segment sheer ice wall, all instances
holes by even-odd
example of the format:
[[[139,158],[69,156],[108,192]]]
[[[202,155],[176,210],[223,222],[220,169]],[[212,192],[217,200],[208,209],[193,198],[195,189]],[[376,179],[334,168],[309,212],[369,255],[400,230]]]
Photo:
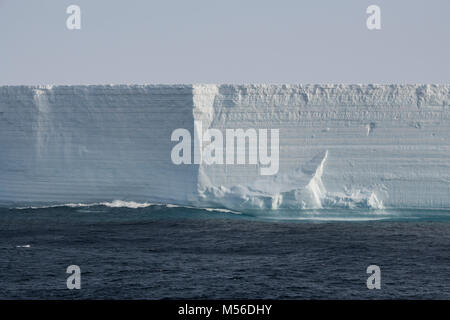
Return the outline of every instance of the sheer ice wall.
[[[196,167],[179,167],[171,164],[170,155],[172,147],[170,136],[172,131],[180,127],[193,130],[192,101],[192,86],[51,86],[45,87],[0,87],[0,202],[42,203],[93,202],[102,200],[123,199],[186,202],[196,182]]]
[[[0,204],[16,203],[25,204],[111,201],[115,199],[226,207],[233,209],[246,208],[309,208],[342,206],[347,207],[450,208],[450,85],[160,85],[122,86],[88,86],[0,87]],[[211,128],[221,129],[248,128],[279,129],[280,149],[279,173],[275,176],[260,176],[258,165],[173,165],[169,154],[176,143],[169,140],[174,129],[184,128],[193,133],[195,120],[202,120],[204,130]]]

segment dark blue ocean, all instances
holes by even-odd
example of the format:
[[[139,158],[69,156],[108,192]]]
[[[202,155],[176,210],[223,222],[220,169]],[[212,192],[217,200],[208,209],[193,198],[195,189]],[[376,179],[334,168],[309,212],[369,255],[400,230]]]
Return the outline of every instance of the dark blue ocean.
[[[450,212],[442,211],[348,211],[272,212],[236,213],[158,205],[141,208],[113,207],[98,205],[85,207],[60,207],[33,209],[0,209],[0,299],[289,299],[450,299]],[[366,267],[375,264],[381,268],[381,290],[369,290],[366,285],[367,278]],[[81,270],[81,290],[69,290],[66,286],[68,265],[78,265]]]

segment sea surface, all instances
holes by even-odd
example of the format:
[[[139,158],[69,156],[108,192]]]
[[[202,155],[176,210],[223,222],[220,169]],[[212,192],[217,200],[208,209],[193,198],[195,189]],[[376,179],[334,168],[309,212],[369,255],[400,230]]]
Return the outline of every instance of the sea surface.
[[[199,209],[164,205],[107,203],[88,205],[75,205],[35,208],[0,208],[0,299],[7,299],[450,299],[450,211],[368,211],[340,210],[295,212],[291,211],[251,212],[242,213],[223,210]],[[68,265],[78,265],[81,270],[81,290],[69,290],[66,285]],[[370,264],[381,268],[381,290],[369,290],[365,284],[369,275],[365,271]]]

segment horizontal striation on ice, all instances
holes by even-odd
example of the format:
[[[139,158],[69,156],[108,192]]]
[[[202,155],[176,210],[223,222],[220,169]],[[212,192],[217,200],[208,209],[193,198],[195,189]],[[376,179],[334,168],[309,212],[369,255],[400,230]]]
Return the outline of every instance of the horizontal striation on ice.
[[[0,205],[21,204],[107,203],[117,200],[140,203],[167,203],[235,209],[258,208],[270,209],[283,208],[303,209],[314,208],[424,208],[435,209],[450,208],[450,85],[104,85],[89,86],[0,86]],[[175,143],[170,140],[171,133],[179,127],[194,133],[194,121],[202,121],[202,129],[279,129],[280,145],[279,172],[273,176],[260,176],[259,165],[173,165],[170,155]]]

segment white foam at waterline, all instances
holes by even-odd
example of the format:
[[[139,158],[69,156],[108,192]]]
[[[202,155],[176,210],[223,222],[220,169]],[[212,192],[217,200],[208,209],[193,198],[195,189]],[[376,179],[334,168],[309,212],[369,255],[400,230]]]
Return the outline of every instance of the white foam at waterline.
[[[112,208],[144,208],[152,206],[164,206],[164,204],[152,203],[145,202],[141,203],[130,201],[115,200],[111,202],[84,203],[73,203],[59,204],[43,206],[18,207],[13,209],[23,210],[26,209],[39,209],[58,208],[62,207],[79,208],[99,206],[104,206]]]
[[[296,220],[316,221],[374,221],[390,219],[387,217],[266,217],[266,219],[275,220],[291,220],[298,221]]]
[[[205,210],[209,212],[220,212],[225,213],[242,214],[239,212],[227,209],[219,208],[205,208],[189,206],[185,206],[173,204],[151,203],[146,202],[142,203],[131,201],[114,200],[110,202],[84,203],[71,203],[54,205],[42,206],[18,207],[13,209],[23,210],[28,209],[38,209],[59,208],[63,207],[76,208],[86,208],[98,206],[103,206],[111,208],[130,208],[132,209],[145,208],[153,206],[164,206],[168,208],[180,208],[201,210]]]
[[[202,209],[207,211],[210,212],[215,212],[226,213],[239,214],[243,214],[240,212],[227,209],[213,208],[202,208]]]
[[[116,200],[112,202],[103,202],[99,204],[107,207],[116,208],[124,208],[122,207],[129,208],[144,208],[157,205],[158,204],[153,203],[149,203],[145,202],[146,203],[140,203],[132,201],[126,201]]]
[[[166,204],[165,206],[168,208],[178,208],[183,206],[172,204]],[[191,207],[186,207],[189,208]]]

